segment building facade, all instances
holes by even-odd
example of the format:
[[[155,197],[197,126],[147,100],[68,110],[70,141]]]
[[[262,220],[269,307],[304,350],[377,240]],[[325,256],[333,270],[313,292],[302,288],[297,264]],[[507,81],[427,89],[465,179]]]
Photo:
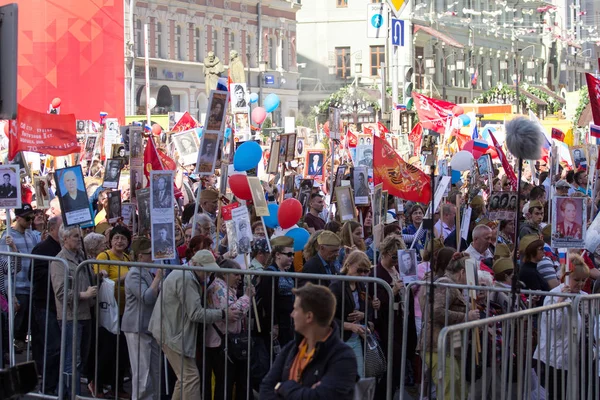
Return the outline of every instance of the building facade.
[[[126,87],[126,102],[128,114],[145,115],[145,63],[144,28],[148,26],[150,94],[158,102],[152,113],[161,114],[171,111],[183,112],[188,111],[202,123],[207,110],[208,100],[205,91],[203,61],[212,50],[227,69],[222,76],[227,77],[230,50],[237,50],[246,68],[248,86],[252,92],[260,93],[259,104],[269,93],[277,93],[281,100],[281,107],[272,115],[273,122],[281,126],[284,117],[296,115],[298,104],[296,46],[296,14],[300,7],[298,1],[272,0],[196,0],[182,1],[154,0],[140,1],[132,0],[126,7],[125,21]]]

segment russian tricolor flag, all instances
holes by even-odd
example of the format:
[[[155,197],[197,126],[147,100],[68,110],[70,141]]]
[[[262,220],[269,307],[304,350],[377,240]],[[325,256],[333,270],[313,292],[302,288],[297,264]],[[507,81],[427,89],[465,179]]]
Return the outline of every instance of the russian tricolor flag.
[[[590,124],[590,136],[594,137],[595,138],[600,138],[600,125]]]

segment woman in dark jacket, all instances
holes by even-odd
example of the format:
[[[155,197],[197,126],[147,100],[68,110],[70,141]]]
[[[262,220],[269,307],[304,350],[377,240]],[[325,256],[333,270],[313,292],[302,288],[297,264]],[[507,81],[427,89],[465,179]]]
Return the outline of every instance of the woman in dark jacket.
[[[544,241],[540,239],[538,235],[526,235],[519,241],[519,249],[521,257],[521,267],[519,275],[519,279],[525,284],[527,289],[539,291],[550,291],[550,288],[546,279],[541,275],[537,269],[538,263],[542,260],[545,255],[544,248]],[[544,298],[539,298],[538,296],[534,296],[534,306],[540,306],[544,303]]]
[[[366,332],[365,326],[368,321],[368,328],[373,330],[374,326],[372,322],[374,319],[374,310],[378,310],[380,306],[380,299],[372,299],[370,295],[367,300],[366,286],[362,283],[358,282],[335,281],[329,286],[336,298],[336,308],[335,319],[337,323],[343,330],[343,339],[346,344],[353,349],[356,356],[359,376],[364,377],[364,355],[363,342]],[[359,251],[354,251],[347,256],[343,267],[341,271],[342,275],[359,277],[368,275],[371,269],[371,265],[367,255]],[[366,303],[369,303],[369,309],[367,314],[366,307]]]
[[[394,319],[392,338],[393,348],[393,368],[392,393],[400,386],[400,373],[402,356],[406,357],[407,372],[405,381],[408,385],[413,383],[413,365],[417,343],[413,296],[409,296],[409,314],[407,332],[406,354],[402,355],[402,344],[405,296],[406,292],[399,273],[398,260],[398,250],[406,248],[404,244],[398,236],[392,235],[385,238],[380,246],[380,260],[376,267],[371,271],[370,275],[386,281],[392,289],[394,297],[393,301]],[[379,284],[376,290],[376,294],[381,303],[381,307],[375,320],[375,328],[380,338],[380,344],[386,357],[388,352],[389,302],[388,292]],[[377,388],[379,394],[385,393],[385,380],[381,380]]]

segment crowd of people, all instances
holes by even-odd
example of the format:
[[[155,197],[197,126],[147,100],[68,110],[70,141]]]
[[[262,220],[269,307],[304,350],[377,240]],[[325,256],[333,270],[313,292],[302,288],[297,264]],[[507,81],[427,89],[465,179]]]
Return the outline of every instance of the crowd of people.
[[[77,393],[86,388],[96,398],[157,399],[169,393],[174,399],[244,398],[249,391],[264,399],[314,398],[304,394],[310,391],[350,399],[357,379],[368,377],[365,350],[367,337],[375,337],[384,354],[393,354],[392,393],[401,386],[416,389],[428,370],[438,377],[437,335],[444,326],[491,316],[491,310],[474,307],[461,290],[436,287],[432,300],[425,286],[407,286],[411,250],[416,250],[416,281],[433,280],[437,283],[468,284],[469,260],[474,260],[478,285],[510,288],[516,267],[512,259],[517,251],[520,288],[548,292],[548,296],[531,298],[522,308],[570,300],[550,295],[554,293],[593,293],[600,274],[596,249],[570,249],[566,264],[552,244],[552,195],[585,199],[589,224],[594,218],[598,197],[587,189],[587,171],[538,163],[520,183],[520,197],[513,213],[501,219],[488,219],[492,194],[517,193],[500,163],[494,163],[491,174],[483,176],[472,170],[451,186],[433,215],[433,230],[424,229],[428,205],[389,196],[378,226],[374,225],[372,204],[355,206],[354,218],[344,222],[330,197],[329,179],[314,184],[302,206],[302,216],[297,224],[311,235],[302,247],[281,228],[268,228],[248,201],[252,239],[249,254],[238,254],[239,246],[231,246],[228,222],[223,216],[222,174],[198,177],[182,166],[175,181],[185,196],[177,201],[175,217],[176,256],[151,267],[124,267],[117,263],[132,261],[152,264],[152,239],[122,222],[98,218],[94,227],[64,226],[57,197],[45,211],[26,202],[16,210],[0,241],[15,253],[54,256],[67,263],[12,257],[10,268],[15,274],[14,343],[7,343],[7,334],[2,334],[4,357],[10,344],[19,354],[30,348],[44,382],[39,391],[54,395],[58,389],[60,354],[64,350],[64,375],[68,391],[74,373]],[[538,328],[542,336],[533,357],[551,370],[567,371],[564,359],[547,358],[546,346],[568,350],[565,338],[542,317]],[[99,290],[106,280],[114,282],[120,329],[115,333],[97,323]],[[466,383],[457,358],[446,359],[443,392],[447,398],[461,398],[461,389]],[[106,215],[108,192],[95,172],[85,178],[93,216]],[[576,222],[576,204],[568,199],[560,203],[560,233],[567,238],[581,236],[581,223]],[[279,272],[298,272],[322,275],[323,279],[295,279],[289,276],[253,276],[246,279],[241,273],[206,273],[192,267]],[[276,204],[284,199],[282,176],[263,184],[265,200]],[[494,293],[494,315],[515,310],[508,293]],[[557,398],[564,388],[555,379],[548,382],[538,373],[548,399]],[[382,374],[377,377],[376,398],[382,398],[389,388]],[[3,257],[0,289],[5,300],[8,259]],[[367,284],[363,277],[377,277],[390,285],[393,299],[382,285]],[[77,329],[75,365],[72,361],[73,329]],[[424,332],[434,331],[434,348],[427,344]],[[121,198],[125,205],[131,198],[125,184]],[[95,260],[93,266],[76,269],[84,260]],[[287,175],[301,175],[302,167],[288,169]],[[340,180],[353,182],[350,167]],[[337,274],[354,278],[346,283],[334,279]],[[66,329],[67,344],[61,348],[61,329]],[[296,184],[291,197],[300,197],[299,178]],[[427,317],[426,307],[433,300],[433,316]],[[336,157],[334,167],[341,167],[344,157]],[[402,359],[406,360],[405,376],[400,376]],[[252,351],[244,353],[249,337]],[[165,370],[161,353],[169,362]],[[197,202],[192,197],[200,188]]]

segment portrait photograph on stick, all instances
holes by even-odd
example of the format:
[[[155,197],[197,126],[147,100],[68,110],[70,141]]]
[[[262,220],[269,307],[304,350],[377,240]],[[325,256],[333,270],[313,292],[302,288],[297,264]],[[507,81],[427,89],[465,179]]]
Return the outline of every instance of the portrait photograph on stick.
[[[150,188],[152,193],[151,200],[151,207],[152,211],[157,210],[172,210],[173,204],[173,174],[165,171],[151,171],[151,184]]]
[[[366,167],[355,167],[353,170],[353,187],[355,196],[354,201],[356,205],[368,205],[370,192],[368,184],[368,175]]]
[[[122,192],[119,190],[108,192],[108,211],[107,216],[108,222],[112,224],[117,222],[122,216],[121,205],[121,193]]]
[[[290,161],[294,160],[295,156],[296,142],[296,137],[297,137],[295,133],[294,133],[287,134],[288,137],[286,155],[286,162],[290,162]]]
[[[170,260],[174,258],[176,253],[174,237],[174,223],[152,223],[152,260]]]
[[[144,188],[136,191],[137,206],[138,220],[138,235],[144,235],[150,233],[151,223],[150,191],[150,188]]]
[[[144,148],[142,126],[131,126],[129,129],[129,139],[130,159],[143,158],[143,154],[142,149]]]
[[[279,160],[280,160],[279,153],[280,142],[277,140],[272,140],[270,150],[268,163],[267,168],[267,173],[272,174],[278,174]]]
[[[325,173],[324,169],[325,155],[325,150],[313,150],[311,149],[306,152],[305,164],[304,169],[304,178],[310,178],[322,181]]]
[[[35,175],[33,183],[34,184],[36,199],[36,207],[40,209],[46,209],[50,208],[49,177],[48,175],[42,176]]]
[[[0,175],[2,175],[2,183],[0,186],[0,208],[21,208],[21,194],[20,171],[20,166],[15,164],[13,165],[0,165]]]
[[[351,220],[356,220],[355,206],[352,197],[352,190],[350,186],[341,186],[335,188],[336,196],[336,208],[341,222],[345,222]]]
[[[65,226],[78,225],[93,222],[91,207],[86,190],[81,165],[76,166],[59,169],[55,171],[55,183],[60,206],[62,211],[63,222]]]
[[[85,139],[84,152],[83,160],[88,161],[92,160],[93,159],[98,139],[98,135],[87,135]]]
[[[228,104],[229,92],[223,91],[212,90],[210,94],[208,112],[206,116],[206,122],[204,125],[204,132],[222,132],[224,128],[226,113],[226,105]]]
[[[102,186],[105,188],[115,189],[118,188],[120,175],[121,175],[122,161],[119,159],[107,159],[105,167],[105,172],[103,184]]]
[[[179,163],[183,166],[194,164],[197,160],[197,153],[199,148],[197,140],[198,136],[195,129],[186,131],[175,134],[171,136],[172,140],[179,155]]]
[[[237,241],[237,247],[238,253],[242,254],[246,254],[250,252],[251,248],[251,243],[253,239],[249,215],[247,207],[238,207],[232,210],[232,218],[235,223],[235,229]]]
[[[585,243],[586,230],[587,226],[587,206],[585,197],[565,197],[557,196],[552,199],[552,230],[551,237],[552,247],[559,248],[583,248]]]
[[[210,133],[204,132],[201,139],[200,151],[198,153],[198,157],[196,165],[196,172],[200,175],[211,175],[214,171],[216,159],[218,151],[219,135],[218,133]]]
[[[259,178],[257,177],[248,177],[248,181],[252,196],[253,201],[257,216],[268,216],[269,212],[264,190]]]
[[[248,113],[248,97],[247,92],[246,83],[232,83],[230,87],[232,92],[232,96],[231,103],[232,114],[243,113]]]
[[[402,281],[406,284],[417,280],[417,260],[416,249],[404,249],[402,250],[398,250],[398,263],[400,274]]]

